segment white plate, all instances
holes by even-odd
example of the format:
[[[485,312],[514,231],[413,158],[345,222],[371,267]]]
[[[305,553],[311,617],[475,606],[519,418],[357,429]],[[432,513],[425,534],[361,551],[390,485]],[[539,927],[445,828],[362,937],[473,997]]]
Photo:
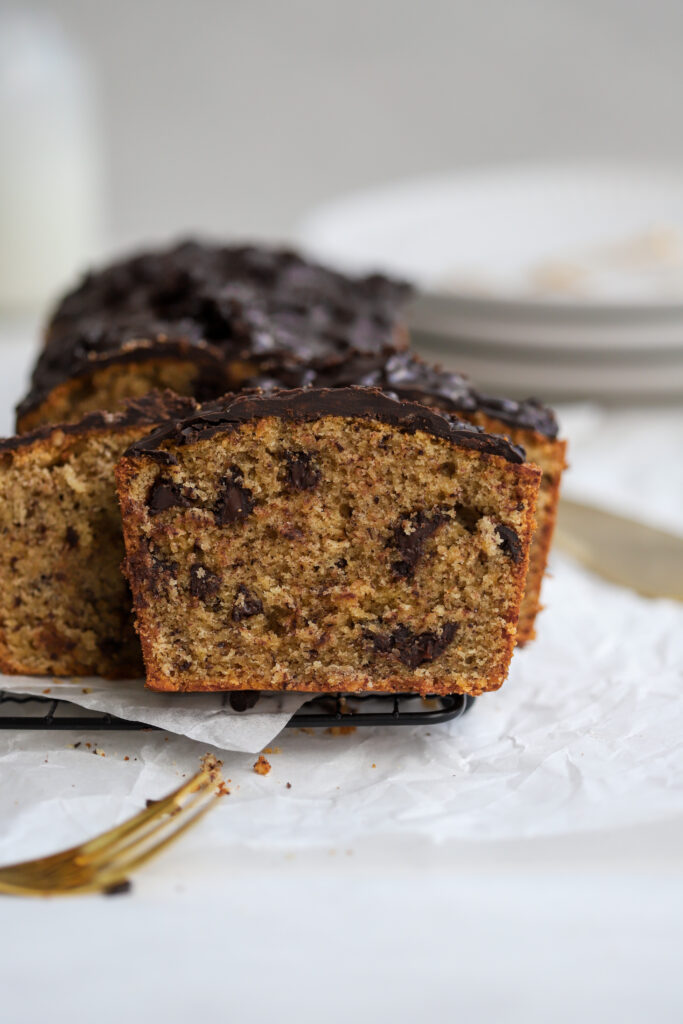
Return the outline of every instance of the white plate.
[[[582,399],[632,401],[679,401],[683,391],[683,358],[676,354],[658,353],[656,358],[642,353],[634,353],[615,361],[598,352],[594,358],[578,359],[570,354],[551,352],[540,358],[538,350],[520,348],[506,351],[504,346],[429,335],[416,334],[413,338],[414,348],[427,359],[466,374],[484,391],[521,399],[533,395],[549,401]]]
[[[601,310],[620,316],[635,306],[683,314],[683,171],[675,168],[604,164],[498,168],[398,184],[340,199],[310,213],[298,233],[303,244],[318,256],[357,271],[381,267],[410,278],[427,290],[487,304],[500,301],[555,313]]]

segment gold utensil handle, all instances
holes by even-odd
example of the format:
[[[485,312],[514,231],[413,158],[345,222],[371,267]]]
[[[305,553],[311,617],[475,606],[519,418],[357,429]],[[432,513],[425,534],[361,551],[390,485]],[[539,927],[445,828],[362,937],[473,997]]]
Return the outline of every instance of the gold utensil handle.
[[[610,581],[631,588],[643,596],[666,598],[683,601],[683,538],[624,517],[587,505],[562,498],[560,503],[555,541],[558,547],[574,557],[590,570]]]

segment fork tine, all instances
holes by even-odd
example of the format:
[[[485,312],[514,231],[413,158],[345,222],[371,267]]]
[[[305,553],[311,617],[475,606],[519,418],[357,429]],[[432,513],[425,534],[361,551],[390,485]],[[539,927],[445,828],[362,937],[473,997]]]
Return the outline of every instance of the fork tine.
[[[108,872],[104,872],[99,876],[100,888],[109,886],[125,879],[130,872],[141,866],[168,846],[204,817],[212,808],[221,797],[220,792],[212,795],[205,805],[195,812],[190,818],[185,820],[169,835],[160,840],[149,848],[130,860],[124,862]]]
[[[88,856],[102,848],[125,837],[159,816],[162,816],[176,807],[181,799],[200,788],[206,788],[211,782],[210,772],[202,770],[166,797],[152,803],[135,816],[75,848],[67,853],[79,853]]]
[[[133,817],[86,842],[45,857],[13,864],[0,868],[0,881],[13,884],[13,879],[21,877],[25,881],[27,877],[33,876],[37,879],[43,879],[62,866],[72,862],[82,864],[93,853],[130,835],[150,822],[172,810],[183,797],[199,788],[205,788],[211,781],[211,773],[207,769],[203,769],[166,797],[156,801]]]
[[[140,827],[135,833],[131,833],[113,841],[109,846],[101,848],[93,855],[87,857],[87,864],[99,870],[106,870],[107,864],[121,858],[147,842],[161,831],[168,828],[182,816],[185,817],[203,800],[218,794],[213,793],[209,786],[203,786],[173,812],[162,814],[161,820],[157,820],[158,816],[146,823],[148,827]]]

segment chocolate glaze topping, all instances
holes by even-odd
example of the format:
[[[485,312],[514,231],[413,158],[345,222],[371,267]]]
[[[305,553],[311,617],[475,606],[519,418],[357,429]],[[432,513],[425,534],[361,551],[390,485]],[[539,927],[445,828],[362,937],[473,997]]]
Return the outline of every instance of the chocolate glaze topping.
[[[261,374],[250,378],[244,385],[265,389],[303,387],[309,385],[316,387],[343,387],[354,385],[373,387],[396,394],[399,398],[432,405],[449,412],[481,412],[510,426],[533,430],[552,439],[558,435],[558,425],[552,410],[532,398],[519,402],[487,395],[475,390],[464,376],[427,363],[410,352],[398,352],[386,358],[369,353],[354,353],[344,362],[333,366],[314,368],[283,362],[276,371],[267,375]]]
[[[217,379],[211,397],[225,393],[231,382],[222,376],[229,361],[247,360],[266,371],[286,357],[291,363],[302,362],[321,367],[334,365],[356,352],[388,355],[406,344],[397,328],[398,316],[411,291],[408,285],[377,275],[354,279],[305,260],[295,252],[247,246],[231,247],[188,241],[166,250],[142,253],[87,275],[80,285],[59,303],[48,326],[47,342],[34,371],[31,391],[18,408],[21,416],[39,404],[54,387],[68,379],[112,363],[141,359],[146,349],[151,357],[178,355],[206,364],[209,378],[214,371]]]
[[[525,458],[524,451],[501,436],[485,434],[480,428],[419,404],[400,400],[377,389],[356,387],[331,389],[308,388],[268,393],[232,395],[202,406],[200,410],[181,421],[168,422],[132,445],[125,455],[149,457],[163,464],[171,465],[177,462],[175,456],[163,447],[165,442],[185,446],[238,428],[241,423],[272,416],[295,421],[310,421],[329,416],[379,420],[406,432],[423,431],[454,442],[463,447],[502,457],[511,462],[522,463]]]
[[[191,415],[198,407],[194,399],[180,396],[168,390],[163,392],[151,392],[140,398],[126,400],[124,410],[115,413],[98,411],[86,414],[81,420],[69,424],[45,425],[25,434],[6,438],[0,438],[0,453],[29,446],[35,442],[45,439],[58,432],[67,435],[78,434],[105,429],[125,429],[132,426],[141,425],[151,427],[156,424],[170,420],[179,420]]]

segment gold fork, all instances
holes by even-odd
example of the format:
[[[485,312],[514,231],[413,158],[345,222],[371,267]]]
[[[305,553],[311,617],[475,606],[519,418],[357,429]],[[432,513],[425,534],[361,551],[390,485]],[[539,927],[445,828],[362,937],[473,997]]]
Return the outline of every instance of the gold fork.
[[[220,774],[221,763],[208,755],[204,760],[202,770],[165,798],[150,802],[146,808],[132,818],[84,843],[53,855],[0,868],[0,894],[21,895],[63,895],[96,892],[125,892],[129,886],[128,875],[161,851],[200,820],[226,792]]]

